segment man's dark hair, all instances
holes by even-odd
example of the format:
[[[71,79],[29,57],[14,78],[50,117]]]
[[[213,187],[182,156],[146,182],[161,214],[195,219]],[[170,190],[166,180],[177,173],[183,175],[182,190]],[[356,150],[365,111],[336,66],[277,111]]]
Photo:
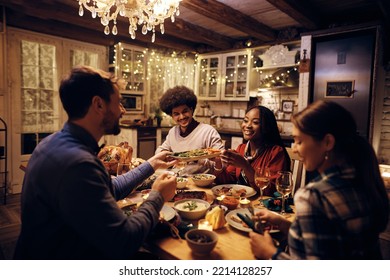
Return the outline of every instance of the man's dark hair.
[[[62,80],[59,89],[60,98],[64,109],[67,113],[70,121],[71,120],[79,119],[85,116],[94,96],[98,96],[108,103],[110,102],[110,95],[114,93],[114,86],[115,82],[113,74],[89,67],[85,66],[80,66],[72,69],[69,75]]]
[[[193,90],[190,89],[184,86],[177,86],[170,89],[168,89],[160,99],[160,103],[159,104],[162,111],[169,115],[172,115],[172,109],[182,105],[186,105],[192,109],[194,111],[196,107],[197,103],[197,98],[193,91]]]

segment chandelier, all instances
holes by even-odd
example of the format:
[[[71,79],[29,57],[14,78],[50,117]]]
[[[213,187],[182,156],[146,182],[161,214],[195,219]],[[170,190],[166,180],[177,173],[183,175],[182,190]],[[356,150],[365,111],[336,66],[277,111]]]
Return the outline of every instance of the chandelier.
[[[155,42],[155,32],[156,26],[160,27],[161,34],[164,34],[164,20],[170,17],[173,23],[175,19],[175,15],[179,17],[179,2],[183,0],[77,0],[79,4],[79,15],[84,16],[84,8],[91,12],[93,18],[100,17],[101,23],[105,27],[103,32],[107,35],[110,34],[110,21],[114,22],[111,31],[113,35],[117,35],[117,19],[118,15],[129,19],[129,33],[132,39],[136,38],[137,25],[142,25],[142,34],[146,34],[150,31],[152,31],[152,42]]]

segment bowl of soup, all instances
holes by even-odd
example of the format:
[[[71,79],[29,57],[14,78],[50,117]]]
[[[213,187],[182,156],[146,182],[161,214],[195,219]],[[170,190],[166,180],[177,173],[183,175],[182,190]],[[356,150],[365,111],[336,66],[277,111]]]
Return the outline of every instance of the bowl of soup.
[[[175,202],[173,207],[177,211],[181,218],[189,220],[196,220],[201,218],[205,216],[206,213],[210,207],[210,205],[207,201],[199,199],[184,199]]]

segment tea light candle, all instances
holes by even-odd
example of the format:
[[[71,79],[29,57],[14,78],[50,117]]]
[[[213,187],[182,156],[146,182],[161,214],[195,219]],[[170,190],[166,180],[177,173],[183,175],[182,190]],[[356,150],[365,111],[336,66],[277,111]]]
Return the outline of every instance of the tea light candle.
[[[212,231],[213,229],[213,225],[206,220],[205,219],[201,219],[200,221],[199,219],[198,225],[198,229],[202,229]]]
[[[222,196],[218,196],[216,199],[218,202],[218,204],[221,204],[223,199],[225,198],[225,195],[220,195]]]
[[[240,201],[240,206],[243,208],[245,208],[249,206],[250,202],[251,201],[246,198],[241,198]]]

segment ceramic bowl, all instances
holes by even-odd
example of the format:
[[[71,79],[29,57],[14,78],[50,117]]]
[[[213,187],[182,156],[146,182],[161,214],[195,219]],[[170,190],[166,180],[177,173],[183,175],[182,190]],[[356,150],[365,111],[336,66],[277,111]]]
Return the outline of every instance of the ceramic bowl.
[[[199,199],[184,199],[178,201],[174,203],[174,208],[179,214],[183,219],[192,220],[196,220],[201,218],[204,217],[207,211],[210,207],[210,205],[207,201]]]
[[[194,255],[207,255],[211,253],[211,252],[215,247],[217,243],[218,239],[218,234],[213,231],[206,230],[200,229],[193,229],[186,232],[185,237],[186,240],[188,245],[192,251]]]
[[[216,177],[215,175],[209,174],[195,174],[191,177],[196,186],[201,187],[205,187],[211,185],[214,181]]]
[[[177,187],[178,189],[182,189],[186,187],[188,180],[187,178],[183,177],[177,177]]]

